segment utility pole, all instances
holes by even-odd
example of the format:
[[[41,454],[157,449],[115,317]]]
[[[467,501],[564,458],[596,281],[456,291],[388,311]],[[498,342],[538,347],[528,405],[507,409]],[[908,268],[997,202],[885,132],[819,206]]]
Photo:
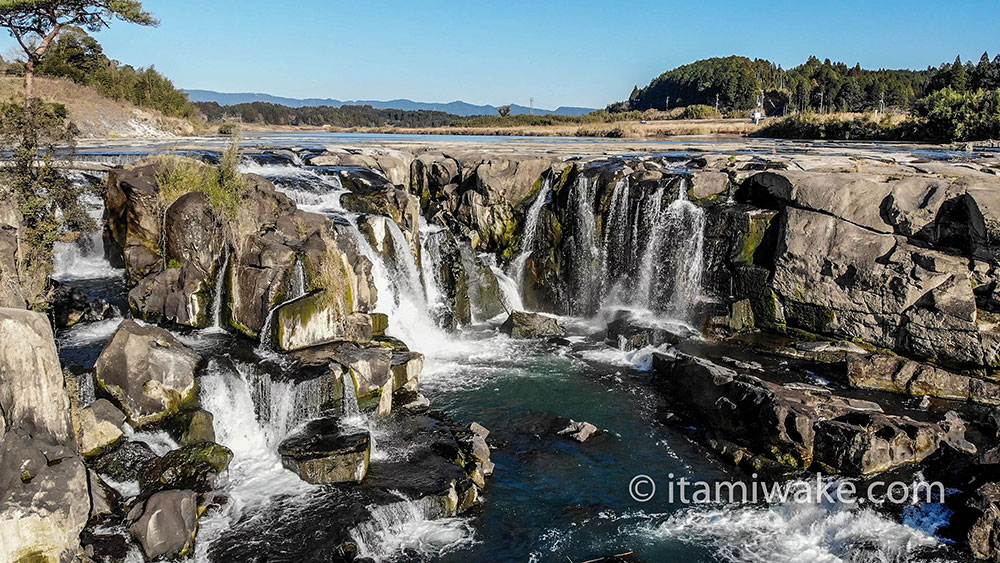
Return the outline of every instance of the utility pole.
[[[534,99],[535,98],[531,97],[529,99],[529,115],[533,115],[533,107]]]
[[[718,92],[715,97],[715,108],[717,112],[719,108],[719,100],[720,96]]]

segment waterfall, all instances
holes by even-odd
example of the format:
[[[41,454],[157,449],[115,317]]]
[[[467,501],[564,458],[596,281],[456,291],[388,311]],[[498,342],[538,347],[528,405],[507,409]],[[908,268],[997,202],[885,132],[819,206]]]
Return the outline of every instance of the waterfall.
[[[570,277],[571,291],[569,303],[569,313],[578,315],[594,313],[599,303],[601,284],[599,277],[599,268],[600,254],[596,238],[596,184],[581,173],[577,178],[572,189],[571,198],[575,205],[573,210],[572,251],[570,263]]]
[[[537,234],[538,221],[542,208],[547,202],[551,193],[551,181],[546,177],[535,199],[529,208],[525,220],[521,243],[521,252],[511,264],[510,277],[518,288],[523,288],[524,268],[529,257],[535,249]]]
[[[296,257],[292,272],[288,281],[286,294],[288,298],[273,307],[267,312],[264,323],[260,333],[260,344],[257,352],[266,353],[274,351],[273,336],[273,319],[278,309],[285,305],[306,295],[304,276],[304,267],[300,257]]]
[[[413,303],[426,303],[426,293],[423,287],[420,275],[412,249],[398,225],[389,218],[385,223],[393,245],[394,256],[398,274],[402,276],[400,280],[403,284],[401,289],[410,293]]]
[[[354,379],[349,372],[345,372],[342,377],[344,389],[343,408],[343,420],[348,423],[356,424],[367,419],[360,409],[357,397]]]
[[[272,164],[261,164],[245,158],[240,167],[240,172],[257,174],[270,180],[277,189],[294,200],[300,210],[320,213],[331,212],[341,213],[345,211],[339,202],[342,194],[347,193],[338,176],[319,173],[295,166]]]
[[[440,273],[444,261],[441,250],[441,244],[446,235],[445,229],[437,226],[431,227],[425,224],[421,216],[421,274],[426,295],[426,300],[430,312],[435,319],[440,319],[443,313],[447,310],[446,295],[442,282]]]
[[[519,286],[513,279],[505,274],[499,267],[494,264],[490,264],[491,270],[495,276],[500,290],[504,308],[509,312],[515,310],[524,310],[524,306],[519,291]]]
[[[224,332],[225,330],[222,325],[222,311],[224,298],[225,278],[228,270],[230,253],[227,245],[223,250],[223,261],[216,276],[213,301],[212,310],[212,323],[210,327],[210,332]]]
[[[343,412],[341,420],[345,425],[360,429],[367,430],[369,434],[369,457],[370,461],[385,459],[385,455],[376,446],[378,428],[374,420],[361,410],[358,400],[354,377],[348,372],[342,374],[343,394]]]
[[[376,284],[393,289],[379,296],[391,295],[395,297],[390,304],[384,304],[380,296],[379,303],[379,308],[388,314],[390,319],[390,331],[403,340],[413,348],[426,354],[441,348],[448,341],[444,333],[435,323],[428,306],[427,294],[422,283],[419,269],[410,246],[396,223],[389,218],[385,223],[393,245],[392,259],[379,257],[363,237],[359,237],[363,243],[363,252],[370,257],[373,263],[382,262],[383,268],[373,268],[373,274],[376,278]]]
[[[667,185],[661,185],[652,196],[653,200],[648,207],[648,236],[641,255],[638,284],[632,294],[631,304],[645,309],[665,312],[676,320],[689,321],[694,306],[701,292],[705,217],[704,211],[687,199],[687,179],[681,181],[676,199],[663,209],[663,200]]]
[[[92,231],[83,233],[75,242],[56,242],[53,247],[53,278],[59,281],[102,278],[122,276],[123,270],[112,268],[105,255],[102,229],[98,228]],[[98,225],[102,225],[104,209],[103,200],[88,192],[81,197],[81,201],[87,213]],[[82,178],[75,178],[71,175],[71,180],[75,183],[86,181]]]
[[[472,530],[466,519],[457,518],[434,518],[440,515],[439,501],[433,498],[427,498],[414,501],[396,490],[391,492],[401,500],[389,504],[369,506],[370,519],[359,524],[351,530],[351,537],[358,546],[358,556],[383,561],[401,553],[411,553],[419,555],[420,561],[473,543]]]
[[[200,383],[200,395],[203,408],[213,413],[216,441],[233,451],[234,456],[227,471],[219,477],[218,485],[224,485],[228,500],[221,510],[210,512],[200,521],[196,561],[208,561],[207,550],[213,540],[239,520],[246,510],[266,503],[273,497],[280,495],[303,495],[312,487],[284,467],[276,448],[298,420],[311,415],[306,394],[319,392],[313,387],[298,388],[292,384],[271,382],[269,376],[258,372],[255,365],[235,362],[232,367],[212,358]]]
[[[678,198],[668,207],[671,229],[668,235],[676,244],[673,250],[673,261],[674,265],[672,291],[667,310],[678,320],[691,320],[693,308],[701,294],[701,286],[704,263],[704,231],[706,219],[704,210],[687,199],[686,181],[681,187]]]
[[[619,287],[617,282],[630,268],[635,262],[635,248],[634,241],[638,234],[635,224],[630,227],[629,202],[630,190],[630,183],[627,177],[616,183],[613,189],[609,213],[604,228],[604,240],[602,277],[603,291],[604,295],[620,300],[624,288]]]
[[[653,194],[652,201],[648,214],[652,221],[649,227],[644,251],[641,258],[638,282],[633,295],[636,304],[652,309],[651,299],[654,285],[657,280],[661,265],[661,249],[668,243],[664,239],[665,230],[668,226],[668,218],[661,213],[663,197],[666,189],[666,184],[661,184]]]

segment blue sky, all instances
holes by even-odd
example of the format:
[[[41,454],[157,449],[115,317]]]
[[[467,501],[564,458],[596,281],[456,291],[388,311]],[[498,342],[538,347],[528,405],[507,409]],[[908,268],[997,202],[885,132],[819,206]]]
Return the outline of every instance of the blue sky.
[[[923,68],[960,55],[978,60],[983,50],[1000,51],[1000,3],[996,0],[943,2],[920,0],[881,2],[800,0],[671,2],[653,1],[444,1],[440,2],[307,0],[279,2],[271,0],[146,0],[144,5],[163,21],[155,30],[119,23],[98,35],[108,55],[132,65],[155,65],[179,86],[231,92],[264,92],[282,96],[351,99],[408,98],[421,101],[462,101],[491,104],[522,103],[533,95],[537,108],[570,105],[597,107],[628,96],[633,84],[643,85],[666,69],[702,58],[738,54],[769,59],[791,67],[812,54],[866,67]]]

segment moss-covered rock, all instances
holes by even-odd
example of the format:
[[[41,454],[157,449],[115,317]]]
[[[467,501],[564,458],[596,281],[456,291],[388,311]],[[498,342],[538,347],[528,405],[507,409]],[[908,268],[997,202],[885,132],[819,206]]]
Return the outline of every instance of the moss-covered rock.
[[[186,406],[197,404],[198,399],[195,375],[200,361],[200,356],[182,344],[170,333],[157,327],[141,326],[131,320],[125,320],[100,355],[95,366],[95,381],[100,392],[105,393],[121,408],[133,426],[137,427],[157,421],[176,413]]]
[[[167,489],[187,489],[200,492],[212,490],[214,478],[227,468],[233,457],[232,451],[225,447],[212,442],[203,442],[180,447],[153,461],[146,466],[140,477],[140,487],[144,494]]]

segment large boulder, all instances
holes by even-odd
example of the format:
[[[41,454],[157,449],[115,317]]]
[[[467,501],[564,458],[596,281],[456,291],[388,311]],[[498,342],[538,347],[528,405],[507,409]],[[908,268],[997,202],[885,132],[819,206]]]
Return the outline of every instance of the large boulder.
[[[20,281],[17,268],[19,231],[21,222],[21,214],[15,206],[4,206],[7,208],[0,211],[0,307],[23,309],[27,307],[27,297]]]
[[[166,209],[164,216],[164,230],[166,258],[168,264],[190,264],[207,277],[214,279],[214,274],[222,256],[225,237],[222,225],[217,216],[207,195],[201,192],[191,192],[180,197]]]
[[[140,488],[145,493],[167,489],[187,489],[199,492],[207,492],[213,488],[215,477],[226,469],[233,457],[232,451],[225,447],[212,442],[201,442],[178,448],[157,459],[146,464],[140,477]]]
[[[195,374],[200,361],[199,355],[186,347],[167,331],[153,326],[141,326],[133,321],[124,321],[96,361],[94,376],[98,387],[113,398],[133,425],[140,426],[178,412],[182,406],[197,401],[197,392]]]
[[[160,167],[154,163],[129,169],[121,168],[110,170],[105,195],[105,216],[104,245],[107,257],[113,266],[125,268],[127,277],[134,282],[162,268],[163,264],[162,247],[162,205],[156,176]]]
[[[268,315],[274,306],[280,303],[285,294],[285,289],[292,272],[295,260],[295,250],[285,244],[285,239],[274,232],[258,236],[247,236],[234,253],[233,265],[228,274],[228,286],[231,290],[229,297],[230,324],[235,330],[251,337],[258,337],[266,323]]]
[[[694,336],[691,330],[682,325],[638,316],[630,311],[622,310],[616,312],[612,320],[608,323],[606,341],[610,345],[614,346],[624,351],[629,351],[644,348],[649,346],[659,347],[665,344],[675,345],[683,340]]]
[[[338,341],[366,342],[372,339],[372,319],[364,313],[347,313],[330,300],[328,294],[324,291],[301,298],[283,305],[274,312],[275,342],[278,349],[286,351],[293,351]]]
[[[87,521],[90,508],[86,470],[77,452],[77,446],[70,415],[70,400],[66,391],[50,324],[43,314],[19,309],[0,309],[0,449],[0,553],[12,561],[31,560],[69,560],[81,545],[79,536]]]
[[[969,547],[976,559],[995,561],[1000,560],[1000,483],[992,482],[983,485],[977,490],[969,504],[978,515],[968,532]]]
[[[798,385],[779,385],[717,365],[706,360],[685,355],[674,357],[656,353],[653,364],[659,381],[670,390],[672,398],[680,402],[698,424],[710,430],[713,444],[721,444],[723,440],[733,442],[748,452],[748,462],[755,467],[766,467],[774,464],[801,471],[813,463],[816,422],[851,412],[880,411],[878,404],[835,396],[824,389]]]
[[[66,328],[81,323],[94,322],[114,317],[119,313],[110,303],[103,299],[90,299],[82,292],[68,285],[52,280],[51,284],[52,288],[49,299],[54,323],[57,328]]]
[[[129,530],[138,541],[146,557],[151,560],[161,557],[188,556],[193,548],[199,511],[197,494],[193,491],[185,490],[169,490],[155,493],[148,500],[135,506],[129,514]]]
[[[937,424],[918,422],[908,418],[872,412],[852,412],[827,420],[819,420],[815,424],[814,460],[817,465],[842,474],[861,476],[884,472],[905,465],[920,462],[938,449],[942,432]]]
[[[366,167],[378,171],[393,184],[399,186],[404,186],[408,184],[411,164],[414,158],[412,154],[404,151],[382,148],[337,147],[328,149],[321,154],[309,158],[307,162],[312,166]]]
[[[279,447],[283,465],[297,474],[305,481],[319,484],[361,482],[368,473],[370,453],[370,437],[368,431],[340,425],[340,417],[326,417],[311,421],[284,440]]]
[[[46,317],[39,313],[17,309],[0,309],[0,398],[0,411],[7,422],[6,428],[20,427],[31,434],[46,435],[56,442],[76,447],[70,417],[70,401],[64,387],[64,379],[50,323]],[[0,428],[0,439],[2,439],[5,428]]]
[[[358,398],[364,398],[371,395],[379,395],[386,389],[390,394],[394,389],[395,379],[393,373],[393,350],[379,346],[371,346],[367,347],[347,342],[338,342],[297,351],[293,355],[301,368],[311,368],[334,365],[336,373],[342,373],[341,367],[347,368],[355,384]]]
[[[80,453],[86,458],[91,458],[102,454],[121,440],[124,434],[121,428],[127,417],[109,401],[102,398],[83,408],[73,411],[73,422]]]
[[[961,366],[993,365],[999,358],[991,326],[977,324],[976,302],[966,261],[944,253],[911,245],[899,236],[879,233],[829,215],[789,207],[782,216],[782,234],[778,245],[772,287],[781,299],[787,323],[810,331],[863,340],[884,348],[905,352],[915,357]]]
[[[350,211],[391,217],[399,226],[411,244],[418,246],[418,234],[420,209],[419,200],[403,189],[398,188],[382,176],[363,169],[344,169],[338,171],[341,183],[350,192],[341,196],[341,204]]]
[[[150,323],[166,323],[201,328],[208,327],[214,290],[212,286],[214,279],[207,276],[197,267],[189,262],[151,274],[140,280],[128,295],[129,306],[136,316]]]
[[[512,311],[500,328],[501,332],[509,335],[513,338],[522,339],[560,337],[567,333],[555,318],[543,314],[520,311]]]
[[[107,451],[88,461],[88,465],[100,474],[105,475],[118,482],[125,482],[138,481],[144,472],[147,465],[159,458],[146,443],[133,441],[119,441]]]
[[[7,561],[69,561],[80,548],[80,535],[89,518],[90,508],[86,469],[73,447],[60,444],[43,432],[32,434],[22,429],[10,429],[0,442],[0,511],[0,555]]]

